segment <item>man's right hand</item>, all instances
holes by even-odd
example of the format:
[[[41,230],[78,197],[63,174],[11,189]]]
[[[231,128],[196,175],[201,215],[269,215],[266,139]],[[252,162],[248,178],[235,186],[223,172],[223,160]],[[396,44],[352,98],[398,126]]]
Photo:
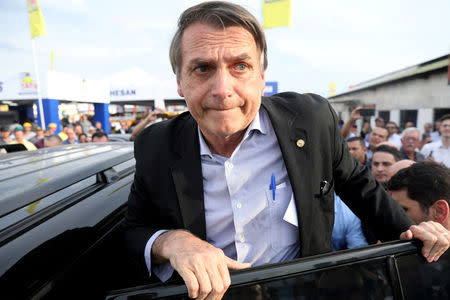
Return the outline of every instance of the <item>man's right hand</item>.
[[[360,113],[360,111],[362,108],[363,107],[358,107],[352,111],[350,117],[351,122],[355,122],[356,120],[361,119],[363,118]]]
[[[184,230],[173,230],[160,235],[155,241],[152,247],[152,260],[156,263],[161,263],[165,261],[170,261],[171,265],[180,275],[183,279],[187,287],[190,298],[203,299],[221,299],[231,282],[229,272],[229,270],[237,270],[251,267],[250,263],[241,263],[226,256],[221,249],[215,247]]]

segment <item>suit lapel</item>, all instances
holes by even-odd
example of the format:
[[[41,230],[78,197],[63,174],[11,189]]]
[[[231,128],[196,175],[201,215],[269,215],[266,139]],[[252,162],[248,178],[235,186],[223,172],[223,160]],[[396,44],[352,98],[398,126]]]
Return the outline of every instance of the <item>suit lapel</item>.
[[[262,105],[267,111],[277,137],[292,187],[295,199],[300,235],[300,244],[303,252],[304,248],[308,248],[308,235],[310,234],[313,215],[310,213],[311,209],[311,198],[312,193],[311,188],[311,177],[307,170],[312,170],[309,157],[311,144],[309,138],[306,128],[308,127],[303,120],[301,111],[293,111],[288,105],[273,105],[274,100],[263,97]],[[297,98],[290,101],[299,101]]]
[[[185,228],[200,238],[206,239],[206,227],[204,205],[204,197],[199,145],[198,140],[198,135],[197,124],[190,115],[188,121],[183,123],[180,128],[176,131],[174,149],[178,156],[171,168],[172,174],[183,222]]]

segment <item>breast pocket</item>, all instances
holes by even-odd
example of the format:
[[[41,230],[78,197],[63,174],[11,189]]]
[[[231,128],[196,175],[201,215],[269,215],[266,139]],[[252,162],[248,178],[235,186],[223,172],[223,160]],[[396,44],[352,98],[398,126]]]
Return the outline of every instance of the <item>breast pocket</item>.
[[[292,197],[292,190],[286,181],[276,186],[275,199],[274,201],[273,190],[266,190],[266,201],[267,201],[270,213],[270,220],[271,224],[270,231],[270,240],[272,249],[278,252],[298,242],[298,227],[287,221],[283,219],[289,206],[290,201]]]
[[[319,200],[321,211],[326,212],[333,212],[334,210],[334,183],[332,179],[327,185],[326,189],[322,189],[322,183],[325,181],[322,181],[321,186],[321,195],[319,195]]]

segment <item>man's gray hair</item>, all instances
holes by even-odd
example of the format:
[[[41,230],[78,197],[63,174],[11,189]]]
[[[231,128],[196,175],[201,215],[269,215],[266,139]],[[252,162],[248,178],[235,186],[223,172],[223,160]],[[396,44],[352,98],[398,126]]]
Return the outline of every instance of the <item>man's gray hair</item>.
[[[241,6],[232,3],[219,1],[211,1],[202,3],[189,8],[183,12],[178,21],[178,28],[172,40],[169,55],[173,71],[179,79],[182,56],[181,42],[183,34],[186,28],[195,23],[202,23],[220,29],[224,29],[231,26],[239,26],[248,31],[254,38],[256,44],[261,54],[261,66],[262,70],[266,69],[268,64],[267,57],[267,47],[264,32],[260,25],[254,16]]]
[[[55,134],[51,134],[53,135],[46,136],[44,137],[44,141],[51,142],[53,142],[61,145],[63,141],[62,140],[59,135]]]
[[[402,137],[400,138],[404,139],[405,135],[412,132],[416,132],[418,133],[419,141],[421,140],[421,133],[419,129],[415,127],[410,127],[405,129],[404,129],[402,133]]]

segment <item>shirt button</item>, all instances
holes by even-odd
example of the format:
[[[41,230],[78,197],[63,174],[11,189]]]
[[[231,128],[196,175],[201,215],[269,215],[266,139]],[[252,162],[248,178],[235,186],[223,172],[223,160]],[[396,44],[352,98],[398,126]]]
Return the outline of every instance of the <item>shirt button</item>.
[[[243,206],[242,205],[241,203],[237,203],[236,207],[239,209]]]
[[[243,243],[245,242],[245,240],[244,236],[241,236],[240,238],[240,242]]]
[[[232,169],[233,168],[233,164],[228,161],[226,161],[225,164],[226,168]]]

